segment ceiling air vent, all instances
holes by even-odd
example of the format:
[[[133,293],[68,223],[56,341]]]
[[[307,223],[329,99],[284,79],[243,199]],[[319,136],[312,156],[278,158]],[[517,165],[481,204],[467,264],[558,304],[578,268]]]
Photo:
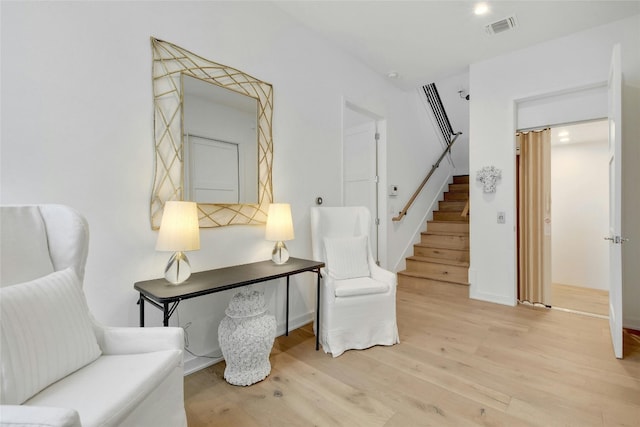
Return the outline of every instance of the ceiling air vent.
[[[485,31],[491,35],[501,33],[512,29],[517,26],[517,21],[515,15],[513,15],[497,21],[496,21],[485,26]]]

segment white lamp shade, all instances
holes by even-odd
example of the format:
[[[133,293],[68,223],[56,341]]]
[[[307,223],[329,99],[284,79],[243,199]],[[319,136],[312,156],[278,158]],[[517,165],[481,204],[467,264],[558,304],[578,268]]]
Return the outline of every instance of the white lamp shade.
[[[199,250],[200,246],[199,224],[197,210],[197,205],[195,202],[179,201],[168,201],[165,204],[156,246],[156,250],[161,251],[174,251],[172,252]]]
[[[290,205],[286,203],[274,203],[269,206],[268,216],[267,220],[265,238],[270,241],[285,241],[294,239],[294,232],[291,213]]]

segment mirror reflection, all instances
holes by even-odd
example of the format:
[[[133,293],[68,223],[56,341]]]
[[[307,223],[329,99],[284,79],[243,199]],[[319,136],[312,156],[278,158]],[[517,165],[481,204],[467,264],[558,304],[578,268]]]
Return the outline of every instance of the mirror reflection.
[[[258,100],[203,80],[182,73],[183,111],[184,177],[185,199],[200,203],[237,204],[257,203],[259,183],[258,170]]]

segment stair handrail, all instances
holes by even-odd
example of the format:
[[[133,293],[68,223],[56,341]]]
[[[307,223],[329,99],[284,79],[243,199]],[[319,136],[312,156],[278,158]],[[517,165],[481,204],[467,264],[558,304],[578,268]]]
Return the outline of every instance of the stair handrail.
[[[447,153],[451,151],[451,148],[459,136],[462,135],[462,131],[457,133],[453,134],[453,139],[449,143],[442,153],[437,161],[432,167],[427,175],[413,194],[402,210],[400,211],[398,215],[392,218],[392,221],[400,221],[403,217],[407,215],[408,210],[424,187],[435,171],[439,166],[441,162]]]

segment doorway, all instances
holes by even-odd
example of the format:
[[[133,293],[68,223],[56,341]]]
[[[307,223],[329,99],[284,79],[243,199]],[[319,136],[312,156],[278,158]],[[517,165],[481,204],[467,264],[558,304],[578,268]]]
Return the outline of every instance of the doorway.
[[[384,174],[385,142],[385,122],[378,116],[349,102],[345,102],[343,113],[343,167],[342,180],[343,206],[366,206],[371,214],[372,221],[370,233],[371,239],[370,245],[373,257],[379,265],[386,266],[386,225],[380,221],[380,213],[386,210],[385,199],[381,195],[381,190],[385,184]]]
[[[538,129],[545,123],[575,123],[598,119],[607,118],[608,128],[608,171],[607,182],[609,187],[608,214],[608,226],[603,238],[607,243],[609,256],[608,277],[609,302],[608,319],[615,358],[623,358],[622,276],[622,244],[625,240],[621,233],[621,207],[622,203],[621,190],[621,157],[622,139],[621,135],[622,113],[622,79],[620,45],[614,45],[612,52],[609,75],[606,82],[531,97],[515,101],[516,107],[516,129]],[[523,246],[519,239],[516,245],[518,253]],[[519,291],[520,281],[516,285]]]
[[[551,305],[555,308],[601,317],[609,317],[609,264],[608,243],[603,238],[608,228],[609,197],[608,178],[608,122],[604,119],[580,123],[555,126],[551,127],[551,212],[552,236],[551,240],[552,262]]]
[[[534,271],[533,292],[525,286],[519,288],[518,299],[534,303],[541,303],[557,309],[607,318],[609,304],[608,297],[609,279],[608,244],[603,238],[608,226],[608,124],[606,119],[583,122],[550,126],[549,137],[530,142],[549,144],[545,149],[547,160],[534,171],[526,170],[528,163],[524,157],[531,155],[540,157],[540,153],[520,147],[516,164],[519,172],[518,199],[527,198],[534,200],[533,205],[519,202],[518,227],[518,248],[519,258],[518,281],[532,278],[530,271]],[[528,256],[534,258],[532,267],[525,261]],[[547,181],[547,187],[529,188]],[[536,266],[540,262],[540,274],[535,274]],[[524,229],[532,226],[534,235]],[[536,226],[537,220],[542,218],[544,222]],[[547,244],[542,244],[541,238],[547,240]],[[519,138],[522,144],[526,143],[523,138]]]

